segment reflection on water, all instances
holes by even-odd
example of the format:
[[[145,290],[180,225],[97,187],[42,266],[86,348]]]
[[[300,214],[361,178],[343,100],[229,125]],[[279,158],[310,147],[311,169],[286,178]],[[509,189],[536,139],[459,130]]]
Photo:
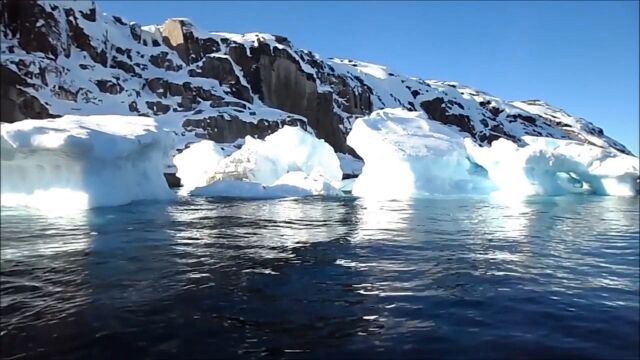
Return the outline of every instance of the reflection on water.
[[[159,357],[178,353],[187,358],[236,357],[315,358],[342,357],[371,358],[442,357],[594,357],[613,358],[638,357],[638,198],[560,197],[512,201],[490,198],[434,198],[404,201],[365,200],[356,198],[250,201],[183,199],[173,204],[142,203],[121,207],[89,210],[64,219],[2,208],[2,243],[2,356],[125,357]]]

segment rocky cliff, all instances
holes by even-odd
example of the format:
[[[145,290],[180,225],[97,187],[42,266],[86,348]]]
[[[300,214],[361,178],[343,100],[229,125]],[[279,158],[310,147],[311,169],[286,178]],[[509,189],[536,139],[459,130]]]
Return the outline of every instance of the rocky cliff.
[[[432,119],[459,129],[484,146],[501,137],[520,143],[524,134],[576,140],[630,154],[623,145],[605,135],[602,130],[584,119],[576,118],[539,100],[510,102],[456,83],[420,79],[399,75],[381,66],[343,59],[324,59],[314,53],[294,47],[285,36],[254,33],[247,34],[211,33],[200,31],[186,19],[170,19],[161,25],[141,26],[118,17],[101,13],[92,1],[72,1],[1,0],[0,6],[2,46],[1,51],[1,101],[3,122],[59,116],[65,114],[107,114],[152,116],[184,137],[185,141],[198,137],[229,143],[247,135],[263,137],[287,124],[300,126],[328,142],[337,152],[352,153],[345,140],[355,119],[378,109],[397,107],[424,112]]]

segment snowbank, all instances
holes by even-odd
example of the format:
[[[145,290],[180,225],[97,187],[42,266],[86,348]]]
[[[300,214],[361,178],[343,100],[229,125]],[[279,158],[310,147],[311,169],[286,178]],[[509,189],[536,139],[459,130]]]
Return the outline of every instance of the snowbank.
[[[400,109],[386,109],[374,112],[369,116],[356,121],[346,141],[362,157],[365,163],[361,175],[353,182],[352,194],[359,196],[374,196],[384,198],[404,198],[432,194],[467,194],[486,193],[491,190],[490,185],[482,176],[476,175],[474,167],[468,160],[461,134],[455,130],[439,123],[427,119],[423,112],[413,112]]]
[[[423,113],[396,109],[385,109],[373,113],[369,116],[356,121],[346,141],[365,161],[362,173],[353,183],[352,193],[357,196],[392,198],[416,197],[433,194],[440,195],[479,194],[497,193],[521,196],[534,195],[590,194],[623,196],[636,194],[639,173],[638,158],[624,154],[610,148],[603,148],[574,141],[528,136],[521,138],[528,144],[522,148],[505,139],[496,140],[491,147],[481,147],[464,135],[454,129],[428,119]]]
[[[338,188],[342,178],[341,164],[332,148],[325,142],[297,127],[285,127],[262,140],[246,137],[243,147],[222,160],[216,161],[218,155],[211,155],[212,150],[208,149],[200,156],[197,149],[185,150],[184,161],[177,159],[178,176],[186,183],[199,185],[190,194],[202,196],[223,196],[257,198],[272,198],[298,196],[325,195],[329,196],[342,195]],[[189,170],[189,163],[208,167],[197,172]]]
[[[159,130],[153,119],[144,117],[114,116],[66,116],[57,119],[41,120],[26,120],[10,124],[1,124],[1,202],[3,206],[28,206],[54,211],[126,204],[135,200],[172,198],[173,194],[168,187],[163,175],[164,165],[174,145],[173,134]]]
[[[219,163],[224,157],[223,151],[215,142],[207,140],[203,140],[193,144],[174,157],[173,161],[177,169],[176,175],[181,179],[182,187],[179,192],[184,195],[188,194],[193,189],[206,185],[215,172]]]
[[[530,195],[560,195],[572,193],[623,196],[631,196],[637,193],[637,181],[639,174],[638,158],[610,149],[606,149],[569,140],[560,140],[548,138],[526,136],[522,138],[528,145],[524,147],[518,147],[508,140],[500,139],[494,142],[491,147],[485,148],[480,147],[468,139],[464,141],[471,159],[487,170],[489,177],[502,194],[523,196]]]

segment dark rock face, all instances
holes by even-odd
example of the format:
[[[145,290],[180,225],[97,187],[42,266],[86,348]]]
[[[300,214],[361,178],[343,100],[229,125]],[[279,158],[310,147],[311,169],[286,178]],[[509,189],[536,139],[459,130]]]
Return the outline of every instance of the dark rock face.
[[[233,134],[247,134],[244,136],[250,136],[262,139],[268,135],[273,133],[285,125],[290,126],[297,126],[307,130],[307,125],[302,118],[294,118],[284,119],[278,122],[262,119],[254,123],[243,121],[237,116],[233,115],[228,115],[224,116],[213,116],[201,119],[188,119],[184,121],[183,127],[188,131],[202,130],[208,139],[221,143],[228,143],[236,141],[239,138]]]
[[[58,49],[54,42],[55,38],[60,36],[57,20],[54,15],[49,12],[35,0],[14,1],[6,0],[0,1],[0,14],[3,26],[2,32],[5,37],[8,35],[14,38],[19,38],[18,43],[21,49],[27,52],[41,52],[45,54],[50,55],[55,59],[58,55]]]
[[[319,137],[324,139],[337,150],[346,151],[346,144],[344,136],[337,127],[333,111],[332,93],[319,93],[314,76],[302,71],[299,64],[293,60],[290,54],[284,51],[277,51],[271,56],[261,57],[258,64],[260,70],[261,88],[264,103],[284,111],[304,116],[307,120],[310,127],[316,130]]]
[[[172,108],[169,105],[165,104],[160,101],[157,101],[153,102],[147,102],[147,108],[153,111],[154,115],[165,114]]]
[[[200,61],[205,56],[220,51],[220,44],[215,40],[211,38],[201,39],[196,37],[192,30],[192,26],[188,21],[180,19],[169,19],[164,23],[162,31],[163,39],[166,46],[175,51],[183,62],[188,65],[194,64]]]
[[[450,105],[446,107],[444,98],[434,98],[434,99],[421,102],[420,106],[425,113],[432,119],[445,124],[452,125],[469,134],[475,137],[477,135],[476,130],[472,127],[470,118],[466,115],[451,113],[450,110]]]
[[[98,87],[101,92],[109,94],[113,94],[113,95],[121,93],[124,89],[124,87],[118,83],[113,81],[109,80],[100,79],[95,82],[96,86]]]
[[[167,51],[163,51],[158,54],[152,55],[150,56],[149,61],[152,65],[160,69],[168,71],[177,72],[183,68],[180,64],[176,64],[168,57],[169,53]]]
[[[21,89],[26,83],[23,78],[13,71],[5,66],[0,66],[0,117],[3,122],[13,122],[25,119],[43,119],[53,117],[45,106],[34,96]]]
[[[200,77],[218,80],[220,84],[228,86],[230,90],[229,95],[252,104],[253,98],[250,89],[242,84],[240,79],[234,69],[230,59],[223,57],[207,56],[196,69],[189,70],[189,76],[194,77]]]
[[[356,119],[382,108],[395,107],[424,112],[432,119],[468,134],[480,144],[487,145],[501,137],[520,142],[520,135],[550,136],[588,142],[585,133],[602,139],[613,148],[625,153],[630,153],[625,147],[606,136],[601,129],[581,119],[584,126],[577,128],[562,120],[569,115],[538,101],[523,102],[545,110],[534,114],[482,92],[453,83],[415,79],[388,72],[379,78],[365,70],[371,65],[348,60],[323,59],[311,52],[294,48],[288,38],[280,35],[246,35],[210,34],[198,30],[186,19],[169,19],[161,26],[149,28],[98,12],[92,2],[50,2],[43,0],[0,0],[1,33],[3,44],[1,64],[0,97],[3,122],[52,117],[69,113],[83,115],[98,113],[150,116],[165,120],[199,136],[219,142],[231,142],[246,136],[264,137],[287,124],[303,127],[328,143],[337,151],[357,155],[346,143],[346,137]]]
[[[177,188],[182,186],[180,178],[174,173],[164,173],[165,180],[166,180],[169,187],[172,188]]]

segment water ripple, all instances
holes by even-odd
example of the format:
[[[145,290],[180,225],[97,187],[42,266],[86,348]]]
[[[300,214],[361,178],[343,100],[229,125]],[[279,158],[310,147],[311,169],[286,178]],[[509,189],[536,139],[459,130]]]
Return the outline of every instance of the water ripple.
[[[173,204],[144,203],[85,211],[66,218],[55,218],[2,207],[1,324],[2,357],[64,357],[91,358],[179,356],[189,358],[233,357],[252,358],[414,358],[419,357],[472,358],[638,358],[639,231],[637,198],[564,197],[560,198],[534,198],[512,203],[484,198],[437,198],[409,201],[374,201],[354,198],[251,201],[185,199]]]

